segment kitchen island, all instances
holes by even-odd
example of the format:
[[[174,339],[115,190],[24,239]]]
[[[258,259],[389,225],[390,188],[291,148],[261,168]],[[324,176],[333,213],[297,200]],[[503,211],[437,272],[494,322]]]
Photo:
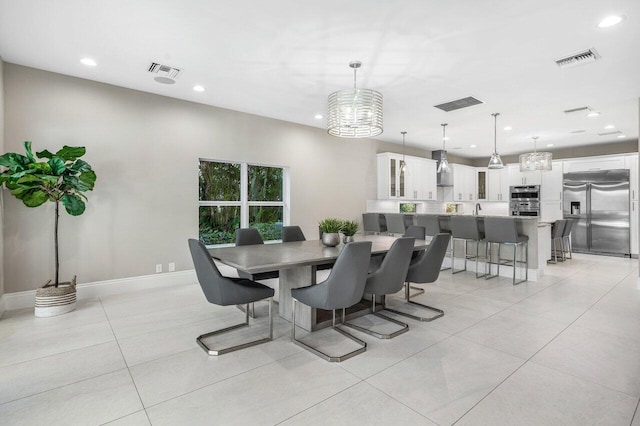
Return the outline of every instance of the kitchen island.
[[[480,230],[484,231],[484,217],[491,217],[510,218],[516,222],[518,233],[528,237],[528,281],[537,281],[544,273],[551,249],[551,224],[539,221],[539,217],[516,216],[502,216],[478,215]],[[450,218],[456,214],[437,214],[441,230],[446,231],[451,231]],[[513,248],[509,246],[502,246],[501,253],[502,258],[513,259]],[[511,266],[500,266],[500,276],[510,277],[514,273]],[[456,240],[456,255],[462,256],[464,240]],[[464,268],[464,259],[458,256],[455,260],[455,270]],[[406,222],[415,222],[415,219],[423,214],[405,213],[405,218],[413,216],[413,220],[407,218]],[[475,254],[476,244],[468,244],[468,254]],[[485,261],[478,261],[478,271],[483,271],[485,267]],[[480,256],[485,258],[485,244],[480,244]],[[451,267],[451,258],[446,256],[443,266]],[[518,260],[524,260],[524,250],[518,250]],[[472,270],[475,266],[475,261],[467,261],[468,269]],[[497,269],[494,264],[491,274],[495,274]],[[492,262],[497,261],[492,257]],[[519,270],[517,276],[521,276]]]

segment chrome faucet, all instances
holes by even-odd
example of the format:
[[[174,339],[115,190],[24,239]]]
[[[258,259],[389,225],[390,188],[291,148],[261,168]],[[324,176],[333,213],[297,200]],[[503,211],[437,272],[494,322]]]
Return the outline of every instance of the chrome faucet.
[[[474,214],[474,215],[478,216],[479,215],[479,211],[483,209],[482,208],[480,204],[478,203],[476,203]]]

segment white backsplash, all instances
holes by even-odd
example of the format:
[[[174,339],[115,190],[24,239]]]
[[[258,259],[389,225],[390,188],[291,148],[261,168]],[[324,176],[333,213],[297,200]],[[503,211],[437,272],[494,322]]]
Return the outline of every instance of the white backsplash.
[[[367,200],[366,212],[392,213],[399,213],[401,200]],[[505,216],[509,215],[509,202],[487,202],[480,201],[479,203],[482,209],[480,215]],[[446,202],[416,202],[416,213],[423,214],[444,214],[446,210]],[[472,214],[476,206],[476,202],[458,202],[458,213],[463,214]]]

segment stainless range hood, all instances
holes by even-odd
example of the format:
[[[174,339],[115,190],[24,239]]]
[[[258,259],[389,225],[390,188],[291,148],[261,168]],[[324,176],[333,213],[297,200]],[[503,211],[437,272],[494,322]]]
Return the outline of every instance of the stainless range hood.
[[[448,173],[437,173],[437,187],[453,187],[453,172]],[[432,159],[437,160],[437,166],[439,166],[444,153],[446,156],[446,151],[442,150],[437,150],[432,152]]]

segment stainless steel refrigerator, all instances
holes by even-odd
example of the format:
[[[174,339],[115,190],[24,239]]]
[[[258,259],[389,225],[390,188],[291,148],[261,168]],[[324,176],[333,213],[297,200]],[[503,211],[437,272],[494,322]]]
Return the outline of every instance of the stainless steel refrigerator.
[[[574,251],[579,252],[595,253],[617,255],[630,255],[630,224],[629,201],[629,170],[600,170],[593,171],[568,173],[564,174],[564,180],[563,215],[565,219],[576,219],[572,232],[571,239]]]

